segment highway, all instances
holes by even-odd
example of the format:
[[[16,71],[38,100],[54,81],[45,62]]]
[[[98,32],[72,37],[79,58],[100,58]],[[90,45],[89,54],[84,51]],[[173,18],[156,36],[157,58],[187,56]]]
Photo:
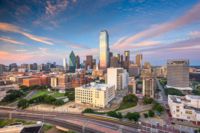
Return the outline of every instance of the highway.
[[[116,120],[105,119],[95,118],[90,116],[86,116],[78,114],[58,113],[48,112],[44,112],[28,111],[12,109],[8,109],[0,107],[0,117],[3,118],[9,118],[9,117],[22,119],[27,120],[31,120],[40,121],[63,127],[82,133],[139,133],[139,127],[141,127],[137,124],[124,122]]]

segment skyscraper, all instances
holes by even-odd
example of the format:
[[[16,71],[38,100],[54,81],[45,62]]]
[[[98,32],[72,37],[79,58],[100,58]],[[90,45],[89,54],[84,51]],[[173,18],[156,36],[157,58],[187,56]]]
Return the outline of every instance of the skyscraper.
[[[80,67],[80,58],[77,54],[76,59],[76,68],[79,69]]]
[[[171,87],[182,90],[189,90],[193,89],[189,87],[189,60],[168,60],[167,63],[167,87]]]
[[[93,56],[91,55],[87,55],[86,57],[85,66],[86,70],[89,69],[93,69]]]
[[[63,58],[63,63],[64,71],[68,70],[67,69],[67,65],[66,58]]]
[[[76,57],[73,51],[72,51],[69,56],[69,71],[71,72],[75,72],[76,66]]]
[[[124,55],[125,61],[124,59],[123,67],[128,70],[130,62],[130,51],[124,51]]]
[[[147,77],[143,78],[143,92],[142,90],[143,94],[142,92],[143,96],[148,97],[154,98],[154,95],[156,87],[155,79],[150,77]]]
[[[99,36],[100,45],[99,43],[100,47],[100,69],[106,69],[108,67],[109,63],[109,36],[107,31],[105,30],[104,30],[100,32],[100,38]]]
[[[0,75],[3,74],[4,69],[4,65],[2,64],[0,64]]]
[[[136,64],[139,66],[137,67],[142,67],[142,61],[143,57],[142,54],[137,54],[136,57]]]

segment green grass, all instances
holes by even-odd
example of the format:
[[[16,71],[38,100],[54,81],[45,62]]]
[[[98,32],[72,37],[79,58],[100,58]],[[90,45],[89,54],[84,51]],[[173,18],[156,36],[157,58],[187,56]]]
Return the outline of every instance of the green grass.
[[[35,122],[31,121],[27,121],[19,119],[3,119],[1,120],[0,121],[0,127],[8,126],[9,125],[15,123],[23,123],[25,125],[35,124]]]
[[[52,127],[53,129],[53,126],[48,124],[44,124],[43,129],[43,131],[47,131],[51,129]]]
[[[39,96],[46,95],[50,95],[56,98],[63,97],[65,96],[65,93],[60,93],[56,91],[50,91],[50,92],[46,90],[39,90],[36,94],[31,97],[34,98],[35,98]]]
[[[133,107],[137,105],[137,103],[132,103],[128,102],[126,103],[122,102],[120,105],[120,107],[115,111],[117,111],[129,108]]]
[[[38,90],[36,94],[31,97],[34,98],[35,98],[39,96],[45,95],[50,93],[52,93],[47,91],[47,90],[40,90],[39,92]]]
[[[54,92],[51,94],[50,95],[56,98],[63,97],[65,96],[65,93]]]

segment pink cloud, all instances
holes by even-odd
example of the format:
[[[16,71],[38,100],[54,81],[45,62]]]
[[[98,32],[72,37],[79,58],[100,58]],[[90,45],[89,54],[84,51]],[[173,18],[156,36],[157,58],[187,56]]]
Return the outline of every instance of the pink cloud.
[[[26,37],[32,40],[46,44],[51,45],[53,45],[53,41],[52,43],[49,38],[37,36],[26,32],[24,30],[17,26],[11,24],[5,23],[0,22],[0,30],[2,31],[9,32],[13,32],[18,33],[25,36]]]
[[[199,16],[200,10],[200,3],[199,3],[196,5],[182,16],[179,18],[173,21],[157,25],[150,28],[141,32],[137,33],[137,34],[122,40],[119,43],[115,44],[113,48],[126,48],[126,46],[132,44],[132,43],[141,39],[146,39],[158,36],[175,29],[177,28],[193,22],[200,19],[200,14]]]
[[[21,42],[7,37],[0,37],[0,41],[1,41],[12,44],[25,45],[27,45],[23,42]]]

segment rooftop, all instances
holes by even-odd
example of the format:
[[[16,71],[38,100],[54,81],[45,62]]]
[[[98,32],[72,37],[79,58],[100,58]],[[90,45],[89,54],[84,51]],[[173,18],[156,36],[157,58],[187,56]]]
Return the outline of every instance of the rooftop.
[[[93,82],[82,86],[81,87],[85,89],[93,89],[102,90],[106,90],[106,89],[111,87],[113,85],[103,84]]]

